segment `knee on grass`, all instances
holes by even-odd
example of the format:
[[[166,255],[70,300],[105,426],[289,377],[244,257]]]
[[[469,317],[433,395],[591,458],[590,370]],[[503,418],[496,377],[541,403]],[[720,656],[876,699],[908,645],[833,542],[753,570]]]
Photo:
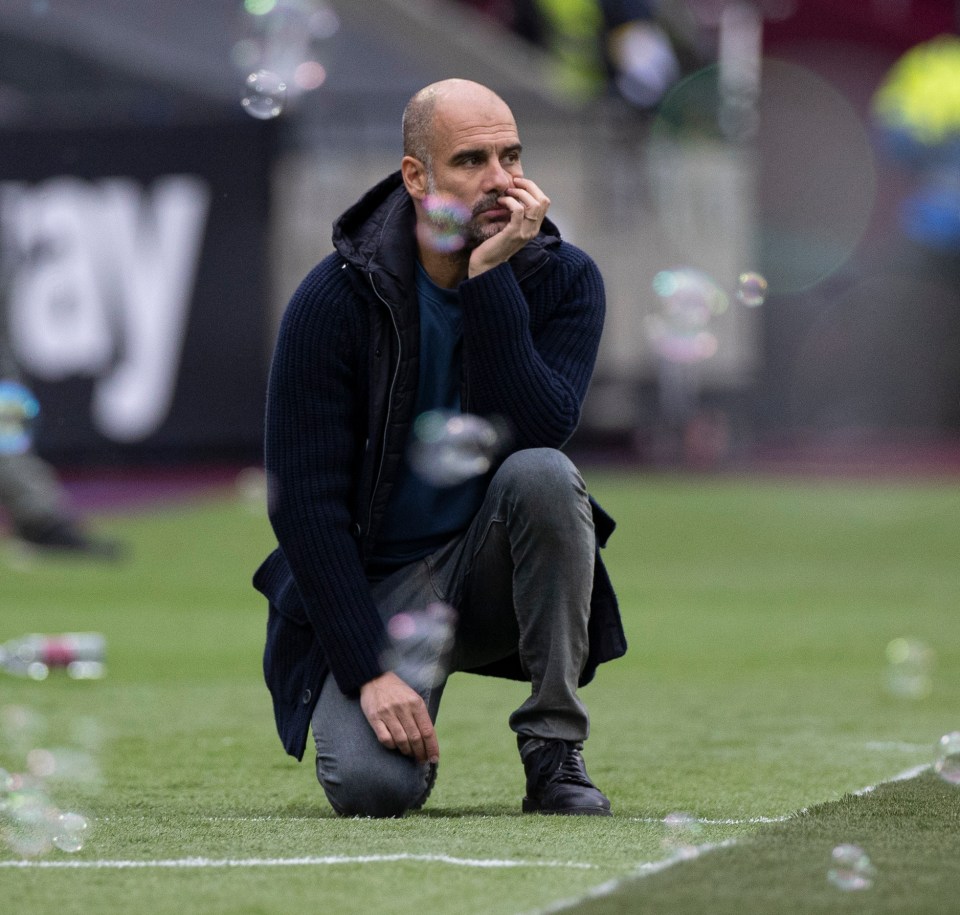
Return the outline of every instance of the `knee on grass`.
[[[419,808],[424,802],[432,784],[433,771],[429,765],[419,763],[398,753],[379,754],[377,759],[359,759],[334,774],[323,774],[318,770],[318,779],[333,809],[342,816],[355,817],[394,818],[401,817],[410,810]]]

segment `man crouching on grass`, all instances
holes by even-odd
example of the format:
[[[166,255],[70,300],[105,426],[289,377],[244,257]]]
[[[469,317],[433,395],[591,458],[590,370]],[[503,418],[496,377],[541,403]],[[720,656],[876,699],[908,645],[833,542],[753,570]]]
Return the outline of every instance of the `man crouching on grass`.
[[[598,553],[615,525],[588,495],[579,471],[560,450],[577,426],[605,318],[603,284],[597,266],[584,252],[563,241],[546,215],[551,200],[523,173],[519,135],[509,106],[491,90],[470,81],[450,78],[416,93],[404,110],[401,169],[378,184],[334,224],[334,250],[304,279],[284,314],[271,369],[266,416],[266,468],[270,485],[270,519],[279,544],[253,578],[269,602],[264,668],[283,745],[300,760],[311,726],[317,751],[316,773],[332,807],[342,815],[392,817],[422,806],[432,788],[441,754],[434,725],[447,674],[457,670],[529,680],[531,694],[509,717],[526,774],[525,812],[610,815],[610,801],[589,779],[580,753],[589,731],[589,715],[577,692],[601,664],[627,650],[616,598]],[[494,418],[510,427],[510,447],[486,473],[453,486],[431,487],[407,462],[415,417],[435,409]],[[440,602],[455,610],[456,625],[451,652],[440,660],[440,676],[409,683],[402,654],[387,655],[389,619]],[[466,213],[458,245],[434,245],[428,198]]]

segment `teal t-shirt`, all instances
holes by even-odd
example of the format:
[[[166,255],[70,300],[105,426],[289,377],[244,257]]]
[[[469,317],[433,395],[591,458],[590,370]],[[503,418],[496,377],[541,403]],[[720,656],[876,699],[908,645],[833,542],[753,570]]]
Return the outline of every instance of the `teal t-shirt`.
[[[401,472],[391,493],[371,565],[371,575],[382,577],[406,564],[423,558],[466,528],[479,508],[486,490],[487,477],[478,477],[450,487],[437,487],[426,482],[413,471],[405,457]],[[457,291],[437,286],[417,263],[416,282],[420,319],[420,354],[418,390],[415,406],[415,416],[431,410],[461,411],[460,394],[462,358],[462,314]]]

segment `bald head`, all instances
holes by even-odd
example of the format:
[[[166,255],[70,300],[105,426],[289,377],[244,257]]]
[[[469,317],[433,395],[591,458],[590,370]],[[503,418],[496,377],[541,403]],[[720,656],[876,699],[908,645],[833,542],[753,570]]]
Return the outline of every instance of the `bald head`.
[[[482,117],[491,113],[501,118],[513,120],[509,107],[496,93],[481,84],[466,79],[452,78],[430,84],[419,91],[411,98],[404,110],[402,122],[403,144],[403,154],[417,159],[429,167],[431,160],[431,149],[439,118],[459,118],[468,114]]]

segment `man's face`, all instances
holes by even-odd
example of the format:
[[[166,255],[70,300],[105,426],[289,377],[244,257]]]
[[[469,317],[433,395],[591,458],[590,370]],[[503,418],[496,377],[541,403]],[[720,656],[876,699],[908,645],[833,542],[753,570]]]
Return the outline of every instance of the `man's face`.
[[[427,175],[429,193],[470,213],[464,232],[465,248],[470,250],[502,230],[509,221],[510,212],[497,202],[516,177],[522,177],[521,148],[516,125],[508,107],[498,99],[491,98],[488,103],[470,107],[470,111],[463,111],[452,105],[437,106],[435,129]]]

